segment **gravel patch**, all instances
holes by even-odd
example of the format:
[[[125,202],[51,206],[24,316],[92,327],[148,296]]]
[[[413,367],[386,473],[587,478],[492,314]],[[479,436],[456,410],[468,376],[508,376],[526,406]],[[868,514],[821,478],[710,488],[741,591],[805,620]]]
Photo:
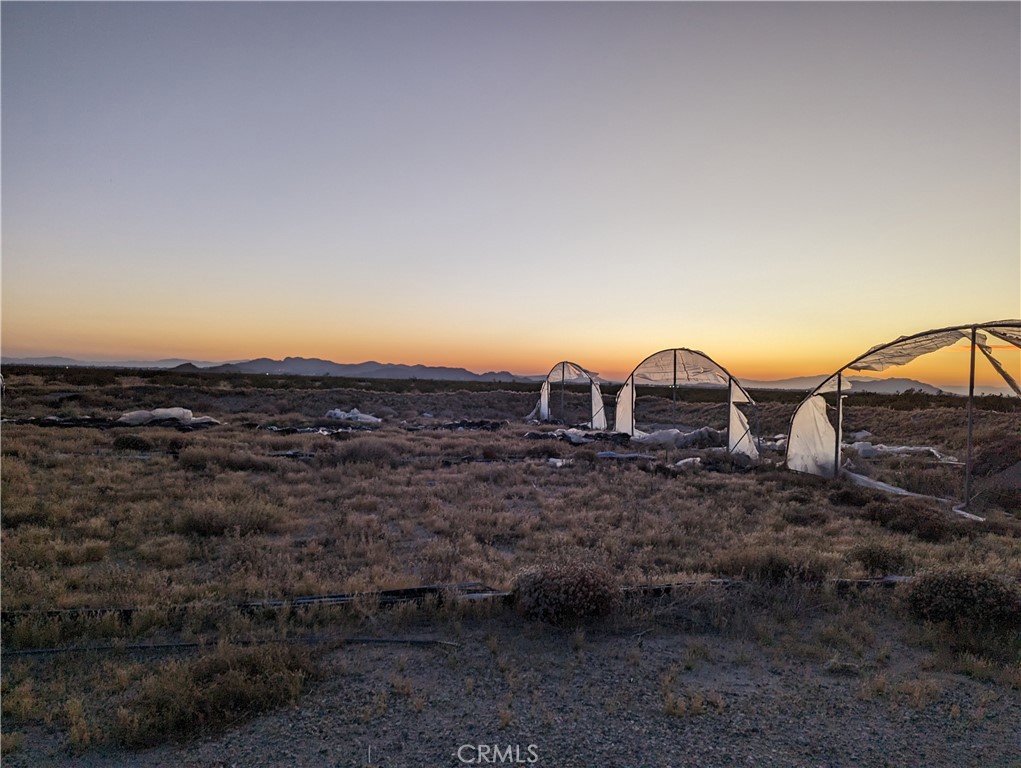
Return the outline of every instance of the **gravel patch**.
[[[525,764],[563,768],[646,768],[728,766],[783,766],[791,768],[914,766],[941,768],[1016,766],[1021,758],[1021,697],[1016,689],[926,669],[924,651],[895,642],[890,658],[840,663],[790,652],[782,647],[707,634],[689,634],[665,627],[565,630],[499,616],[476,622],[434,626],[433,636],[458,643],[457,647],[351,645],[328,651],[320,661],[324,671],[297,707],[263,716],[226,733],[138,752],[107,747],[72,757],[62,737],[39,728],[25,730],[25,747],[4,759],[5,766],[77,765],[85,768],[256,766],[378,766],[382,768],[434,768],[484,764]],[[419,626],[407,634],[422,637],[431,630]]]

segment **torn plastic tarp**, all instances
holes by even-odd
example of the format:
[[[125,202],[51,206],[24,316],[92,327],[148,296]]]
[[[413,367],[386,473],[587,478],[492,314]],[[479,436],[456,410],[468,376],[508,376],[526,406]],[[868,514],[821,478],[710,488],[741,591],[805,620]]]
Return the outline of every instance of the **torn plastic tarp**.
[[[553,366],[543,381],[540,391],[540,399],[533,411],[526,417],[526,420],[550,421],[550,400],[551,384],[557,383],[566,384],[590,384],[591,415],[587,426],[595,430],[603,430],[607,428],[604,405],[598,377],[578,364],[568,361],[562,361]]]
[[[125,413],[118,419],[116,423],[131,426],[147,425],[156,422],[173,422],[177,424],[189,426],[216,425],[222,423],[211,417],[201,416],[197,417],[188,409],[177,407],[169,408],[159,408],[151,410],[139,410]]]
[[[844,443],[843,447],[855,450],[859,457],[867,459],[885,455],[926,455],[931,456],[941,462],[956,464],[961,463],[954,457],[943,453],[931,446],[888,446],[881,444],[876,444],[866,441],[857,441],[849,444]]]
[[[553,431],[543,432],[527,432],[523,438],[532,440],[553,439],[562,440],[573,445],[583,445],[595,442],[611,442],[616,444],[625,445],[631,440],[630,436],[625,434],[605,432],[592,432],[571,428],[565,429],[561,428]]]
[[[726,446],[727,442],[727,432],[709,427],[705,427],[688,432],[683,432],[677,429],[668,429],[640,435],[632,438],[632,442],[642,445],[661,445],[679,448]]]
[[[898,338],[891,342],[875,346],[834,373],[809,394],[797,408],[791,422],[787,450],[787,466],[793,470],[829,477],[836,476],[838,432],[841,428],[842,402],[838,398],[834,412],[836,427],[830,420],[822,393],[834,391],[844,384],[842,376],[844,370],[861,370],[882,371],[893,366],[903,365],[923,355],[951,346],[962,341],[974,339],[975,349],[980,352],[1016,395],[1021,396],[1021,389],[1016,380],[995,357],[993,348],[986,342],[990,336],[1021,348],[1021,320],[1014,319],[937,329]],[[971,478],[966,470],[966,493]]]
[[[346,412],[340,409],[332,409],[325,414],[326,418],[356,422],[360,423],[375,424],[381,423],[383,419],[367,414],[361,413],[356,407],[351,410]]]
[[[948,500],[922,494],[914,493],[890,484],[852,472],[846,469],[842,469],[840,474],[856,485],[900,496],[931,499],[944,503],[953,503]],[[969,513],[963,508],[963,504],[952,505],[952,510],[958,515],[967,519],[982,522],[985,518]]]
[[[746,418],[737,408],[738,403],[755,404],[747,392],[729,372],[702,352],[685,348],[674,348],[660,351],[649,356],[638,365],[624,383],[617,395],[615,430],[637,437],[644,435],[635,425],[635,402],[637,385],[680,387],[726,387],[728,391],[728,426],[726,446],[729,452],[746,456],[754,461],[760,457]]]

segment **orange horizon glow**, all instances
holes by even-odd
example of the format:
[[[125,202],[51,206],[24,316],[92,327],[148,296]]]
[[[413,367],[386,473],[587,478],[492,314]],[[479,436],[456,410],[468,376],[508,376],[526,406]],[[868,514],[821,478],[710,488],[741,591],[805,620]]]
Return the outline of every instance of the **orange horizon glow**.
[[[453,340],[446,348],[425,345],[413,339],[350,340],[343,343],[305,340],[293,344],[289,339],[247,339],[234,343],[225,338],[207,338],[195,344],[163,338],[160,343],[130,344],[124,338],[99,341],[85,333],[64,346],[48,335],[36,336],[27,344],[3,344],[3,356],[10,358],[60,356],[102,362],[129,360],[189,359],[214,363],[262,358],[281,359],[288,357],[316,358],[338,363],[353,364],[372,360],[383,363],[461,368],[477,373],[503,370],[518,375],[543,375],[561,360],[570,360],[611,381],[623,381],[644,358],[666,347],[648,347],[637,353],[591,349],[565,355],[549,348],[553,344],[543,343],[535,350],[519,340],[482,350],[465,342]],[[740,379],[766,381],[831,374],[875,344],[860,345],[858,353],[846,353],[849,342],[838,348],[795,350],[780,344],[775,352],[729,344],[719,351],[707,347],[699,349]],[[880,372],[847,370],[845,375],[881,378],[909,378],[937,386],[962,386],[968,382],[970,346],[964,338],[958,345],[926,355],[905,365]],[[994,344],[994,355],[1014,378],[1021,379],[1021,351],[1004,344]],[[999,386],[1004,382],[980,353],[976,353],[976,385]],[[136,333],[130,330],[123,335],[129,338]]]

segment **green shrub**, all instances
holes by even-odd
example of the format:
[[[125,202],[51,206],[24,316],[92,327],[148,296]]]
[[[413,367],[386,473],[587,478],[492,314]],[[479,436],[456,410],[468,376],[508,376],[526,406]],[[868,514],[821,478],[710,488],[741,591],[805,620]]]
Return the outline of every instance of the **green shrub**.
[[[982,571],[966,570],[944,570],[926,574],[915,581],[911,586],[906,600],[909,611],[917,619],[934,622],[947,622],[956,626],[995,629],[1021,629],[1021,589],[1017,582]]]
[[[315,670],[307,654],[288,646],[265,645],[251,648],[221,646],[208,656],[189,662],[173,661],[165,664],[141,683],[141,692],[118,711],[115,735],[118,741],[130,747],[146,747],[168,740],[178,740],[222,729],[277,707],[296,702]]]
[[[529,618],[543,620],[555,624],[562,624],[586,618],[607,615],[620,603],[620,588],[614,575],[604,568],[577,560],[527,568],[518,575],[513,592],[514,603],[519,611]]]

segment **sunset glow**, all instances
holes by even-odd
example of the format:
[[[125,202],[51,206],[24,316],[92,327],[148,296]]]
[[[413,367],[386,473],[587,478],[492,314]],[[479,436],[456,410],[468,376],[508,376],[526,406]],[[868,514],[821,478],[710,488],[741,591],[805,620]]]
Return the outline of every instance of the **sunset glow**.
[[[676,346],[701,350],[739,377],[761,380],[830,373],[876,344],[931,328],[1021,316],[1021,5],[1014,3],[563,3],[240,3],[6,3],[2,10],[3,230],[2,349],[4,358],[55,355],[97,360],[184,358],[212,361],[294,356],[448,366],[536,375],[569,358],[610,379],[623,379],[647,354]],[[942,385],[967,383],[966,345],[885,373]],[[998,380],[983,359],[976,370],[981,384]],[[1013,350],[1002,361],[1021,378],[1021,361]]]

